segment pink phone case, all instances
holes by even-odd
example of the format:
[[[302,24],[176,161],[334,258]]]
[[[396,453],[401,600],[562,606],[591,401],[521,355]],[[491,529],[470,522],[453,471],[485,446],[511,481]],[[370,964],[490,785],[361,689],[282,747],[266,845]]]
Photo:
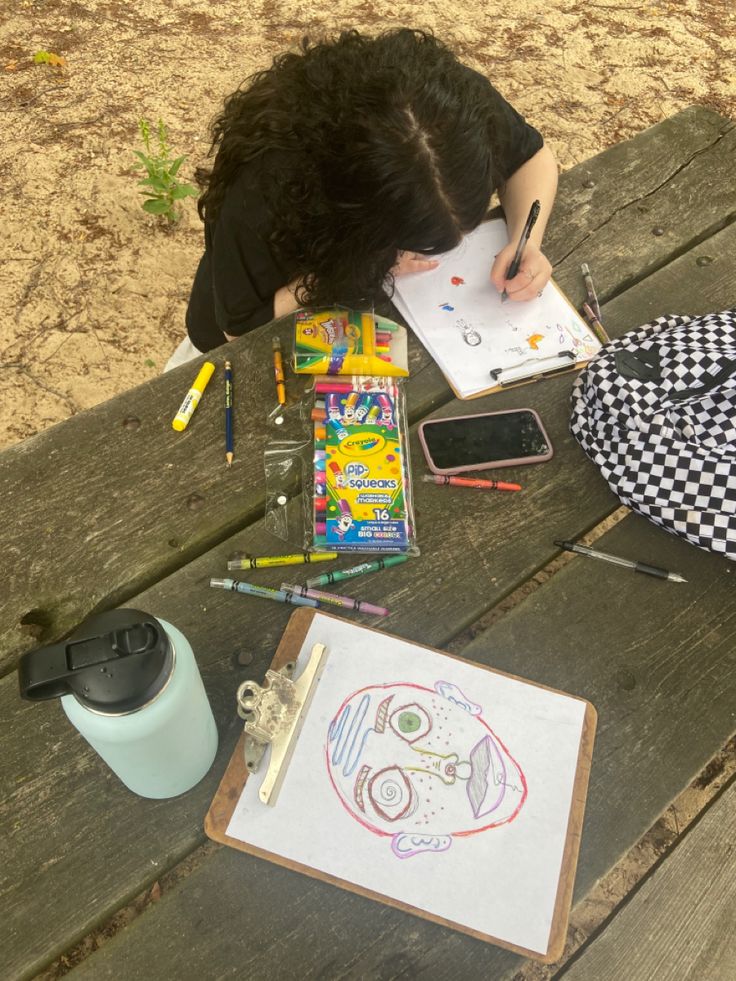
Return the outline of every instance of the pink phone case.
[[[537,412],[529,407],[519,409],[488,413],[481,413],[474,415],[428,420],[419,425],[418,433],[421,446],[428,466],[431,472],[440,475],[451,475],[463,472],[502,468],[544,462],[550,459],[553,455],[552,444]],[[522,412],[531,413],[549,448],[548,453],[536,456],[530,456],[448,468],[440,468],[435,465],[431,457],[424,435],[424,428],[443,422],[477,418],[481,416],[490,416],[516,414]]]

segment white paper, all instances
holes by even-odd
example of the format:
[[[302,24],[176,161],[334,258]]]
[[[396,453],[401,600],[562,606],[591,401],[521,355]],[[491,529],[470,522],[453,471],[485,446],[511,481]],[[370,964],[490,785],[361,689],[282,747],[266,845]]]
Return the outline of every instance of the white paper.
[[[586,324],[552,283],[545,286],[541,297],[521,303],[510,301],[502,304],[500,295],[489,280],[495,255],[508,243],[506,225],[501,219],[484,223],[467,235],[455,249],[439,257],[440,265],[433,270],[397,278],[393,301],[462,399],[488,390],[500,381],[507,382],[588,360],[601,346]],[[501,371],[497,379],[490,377],[491,370]],[[559,353],[569,351],[575,355],[574,360]]]
[[[275,807],[265,805],[258,800],[259,775],[249,778],[227,829],[227,835],[501,940],[543,953],[547,950],[570,811],[585,709],[584,701],[548,691],[415,646],[410,643],[316,613],[297,662],[302,666],[315,642],[328,646],[327,662]]]

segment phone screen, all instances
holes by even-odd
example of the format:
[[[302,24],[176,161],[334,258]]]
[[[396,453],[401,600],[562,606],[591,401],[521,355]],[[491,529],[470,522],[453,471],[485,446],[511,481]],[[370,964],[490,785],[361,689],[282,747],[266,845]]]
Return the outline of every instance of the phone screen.
[[[505,413],[490,414],[426,423],[423,428],[424,439],[431,459],[438,469],[451,469],[457,467],[469,467],[511,459],[544,456],[550,451],[546,437],[532,412],[522,410]]]

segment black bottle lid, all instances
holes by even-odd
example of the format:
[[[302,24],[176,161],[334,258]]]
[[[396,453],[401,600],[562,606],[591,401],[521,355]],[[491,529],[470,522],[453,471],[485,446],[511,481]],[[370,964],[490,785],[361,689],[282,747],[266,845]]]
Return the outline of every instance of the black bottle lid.
[[[21,659],[18,670],[21,697],[30,700],[45,700],[72,693],[86,707],[104,714],[121,714],[139,709],[153,699],[165,685],[173,668],[173,650],[170,640],[161,623],[148,614],[132,609],[118,609],[95,615],[88,619],[64,641],[26,653]]]

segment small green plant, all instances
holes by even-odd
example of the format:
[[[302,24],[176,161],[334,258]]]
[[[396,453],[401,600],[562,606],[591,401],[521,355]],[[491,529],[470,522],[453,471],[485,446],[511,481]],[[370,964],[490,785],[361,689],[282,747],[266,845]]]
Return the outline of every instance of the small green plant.
[[[134,151],[140,162],[136,166],[148,174],[137,183],[145,188],[141,192],[146,198],[142,205],[143,209],[150,214],[165,216],[171,222],[177,222],[181,216],[181,208],[177,206],[176,202],[186,197],[198,195],[198,190],[190,184],[182,183],[177,180],[177,174],[186,156],[171,159],[171,151],[168,145],[166,127],[160,118],[157,123],[158,151],[154,151],[151,146],[151,125],[146,119],[139,119],[139,129],[146,152]]]

